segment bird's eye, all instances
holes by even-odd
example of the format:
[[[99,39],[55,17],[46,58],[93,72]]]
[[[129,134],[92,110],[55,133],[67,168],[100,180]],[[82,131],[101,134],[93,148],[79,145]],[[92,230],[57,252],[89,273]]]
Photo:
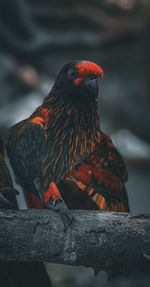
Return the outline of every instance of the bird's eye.
[[[71,67],[67,72],[68,77],[74,79],[76,77],[76,73],[75,72]]]

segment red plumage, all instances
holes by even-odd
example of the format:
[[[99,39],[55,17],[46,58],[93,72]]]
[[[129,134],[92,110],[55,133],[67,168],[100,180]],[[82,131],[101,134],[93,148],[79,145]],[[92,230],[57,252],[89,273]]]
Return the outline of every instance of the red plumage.
[[[74,186],[76,183],[76,189],[78,186],[77,194],[80,190],[80,193],[84,192],[85,196],[84,200],[87,207],[91,204],[92,208],[96,209],[116,211],[129,211],[128,202],[127,196],[124,184],[127,180],[127,171],[123,161],[112,142],[108,136],[101,132],[101,143],[97,149],[90,155],[85,159],[83,163],[77,167],[74,167],[71,172],[66,175],[64,180],[66,187],[66,191],[68,198],[68,203],[71,209],[80,208],[79,202],[75,204],[72,200],[72,196],[74,193]]]

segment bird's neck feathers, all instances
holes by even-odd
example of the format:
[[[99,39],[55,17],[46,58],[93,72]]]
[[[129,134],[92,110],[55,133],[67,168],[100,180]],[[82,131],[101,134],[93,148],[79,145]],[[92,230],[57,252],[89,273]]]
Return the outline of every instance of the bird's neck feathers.
[[[100,143],[100,139],[101,135],[99,125],[99,118],[96,106],[90,111],[84,107],[79,109],[77,107],[65,104],[57,107],[53,104],[53,98],[52,100],[44,101],[43,106],[43,110],[46,111],[46,117],[48,114],[47,127],[47,137],[49,153],[48,166],[54,167],[52,173],[57,175],[58,179],[62,178],[64,174],[76,165],[84,160],[86,156],[93,152]]]
[[[84,153],[89,153],[94,150],[96,145],[100,143],[100,136],[99,117],[98,113],[97,104],[94,104],[90,106],[86,105],[75,105],[71,103],[67,103],[62,101],[57,101],[57,107],[56,105],[53,96],[47,98],[47,101],[44,101],[43,107],[46,114],[46,120],[48,124],[47,127],[48,136],[50,140],[54,139],[55,142],[59,142],[61,145],[68,144],[68,147],[73,149],[81,154]]]

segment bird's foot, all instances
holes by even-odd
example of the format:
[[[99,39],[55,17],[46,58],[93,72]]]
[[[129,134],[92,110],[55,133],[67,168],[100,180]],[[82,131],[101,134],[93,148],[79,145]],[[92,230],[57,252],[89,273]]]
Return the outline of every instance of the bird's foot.
[[[66,233],[66,231],[70,225],[71,225],[73,221],[75,221],[74,217],[71,215],[67,206],[62,198],[58,198],[52,201],[54,202],[51,203],[46,203],[45,202],[44,207],[54,211],[58,212],[64,224],[64,230]]]
[[[62,220],[63,220],[65,232],[71,224],[73,220],[75,221],[68,208],[61,196],[60,192],[57,186],[54,182],[51,182],[47,191],[46,190],[43,196],[44,200],[44,207],[57,212],[60,214]]]

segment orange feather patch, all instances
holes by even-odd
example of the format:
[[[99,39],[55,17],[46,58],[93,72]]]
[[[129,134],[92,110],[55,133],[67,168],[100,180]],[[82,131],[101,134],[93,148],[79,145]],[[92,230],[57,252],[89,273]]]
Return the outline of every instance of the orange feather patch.
[[[36,117],[30,120],[32,121],[29,122],[40,125],[42,127],[43,127],[43,123],[44,121],[42,117]]]
[[[50,199],[56,200],[55,199],[61,198],[60,192],[59,191],[55,183],[53,182],[51,182],[48,189],[44,194],[44,202],[47,203],[51,200]]]
[[[50,110],[49,110],[46,108],[42,110],[42,115],[44,120],[46,124],[48,124],[50,117]]]

